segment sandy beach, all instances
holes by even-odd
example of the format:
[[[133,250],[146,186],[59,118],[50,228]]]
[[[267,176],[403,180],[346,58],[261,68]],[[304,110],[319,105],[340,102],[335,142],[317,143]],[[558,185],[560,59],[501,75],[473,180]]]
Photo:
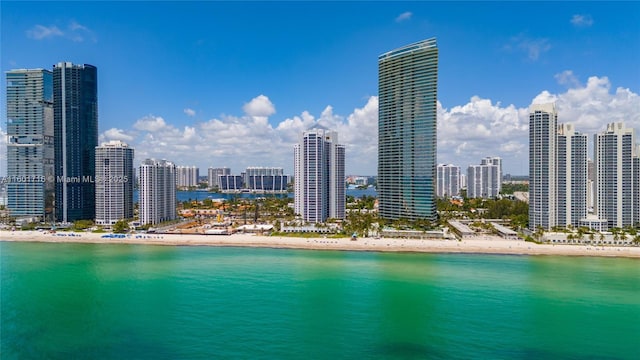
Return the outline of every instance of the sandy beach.
[[[248,234],[218,235],[154,234],[132,234],[124,238],[103,238],[104,233],[53,233],[34,231],[0,231],[0,241],[71,243],[137,244],[183,246],[211,246],[258,247],[323,250],[409,252],[444,253],[472,253],[495,254],[588,256],[623,257],[640,258],[640,247],[623,247],[607,246],[538,244],[516,240],[507,240],[497,237],[486,237],[478,239],[461,241],[453,240],[427,240],[380,238],[360,238],[354,241],[349,238],[332,239],[328,238],[306,238],[267,236]]]

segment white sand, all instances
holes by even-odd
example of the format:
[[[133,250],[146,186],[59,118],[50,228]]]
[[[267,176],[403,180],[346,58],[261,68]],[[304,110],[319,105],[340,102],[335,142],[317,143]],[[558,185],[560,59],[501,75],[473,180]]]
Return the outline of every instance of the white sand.
[[[350,238],[333,239],[327,238],[305,238],[266,236],[246,234],[222,235],[153,234],[132,234],[125,239],[111,238],[102,238],[102,233],[73,233],[61,232],[54,234],[36,231],[0,231],[0,241],[49,242],[101,243],[114,244],[130,244],[218,246],[259,247],[328,250],[373,251],[408,252],[451,253],[517,254],[526,255],[556,255],[624,257],[640,258],[640,247],[593,246],[585,245],[562,245],[538,244],[513,240],[506,240],[496,237],[460,241],[452,240],[423,240],[380,238],[360,238],[353,242]]]

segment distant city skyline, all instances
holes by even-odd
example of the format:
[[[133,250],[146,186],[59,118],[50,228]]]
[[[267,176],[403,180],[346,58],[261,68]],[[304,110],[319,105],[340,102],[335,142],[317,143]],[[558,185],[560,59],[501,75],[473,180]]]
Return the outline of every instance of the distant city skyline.
[[[640,2],[485,3],[427,2],[359,2],[331,3],[309,2],[264,3],[222,2],[78,2],[70,6],[62,2],[1,2],[1,32],[2,101],[6,101],[6,72],[13,69],[52,69],[52,65],[62,61],[92,64],[98,68],[99,141],[123,140],[136,149],[136,166],[145,158],[172,159],[176,164],[241,169],[251,166],[283,167],[286,174],[294,173],[289,151],[299,133],[316,121],[339,132],[347,153],[346,174],[372,175],[377,174],[377,56],[385,51],[429,37],[437,37],[441,56],[438,90],[438,163],[454,164],[464,168],[485,156],[501,156],[505,174],[524,175],[528,173],[528,109],[531,104],[555,101],[559,116],[585,133],[597,133],[609,123],[623,121],[629,127],[640,129],[640,68]],[[6,175],[6,114],[4,105],[0,121],[0,175]],[[523,19],[544,17],[545,21],[528,22]],[[321,19],[331,26],[318,26],[315,19]]]

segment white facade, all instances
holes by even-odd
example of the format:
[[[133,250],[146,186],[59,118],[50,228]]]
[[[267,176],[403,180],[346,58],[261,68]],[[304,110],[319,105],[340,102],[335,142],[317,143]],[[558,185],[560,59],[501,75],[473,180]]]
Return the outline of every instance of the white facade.
[[[224,175],[230,175],[231,173],[230,168],[224,167],[220,168],[209,168],[208,171],[208,184],[209,188],[211,188],[218,187],[220,190],[221,186],[219,176]]]
[[[345,204],[346,200],[345,187],[345,149],[343,145],[339,145],[337,132],[326,129],[320,126],[316,126],[303,133],[299,143],[294,146],[294,162],[295,190],[294,205],[295,213],[301,216],[306,221],[314,223],[323,222],[330,218],[343,219],[345,215]]]
[[[133,194],[134,172],[133,165],[134,153],[134,149],[122,142],[114,140],[103,144],[95,149],[95,162],[96,176],[95,180],[96,194],[96,224],[109,226],[114,224],[119,220],[131,219],[134,217]]]
[[[501,188],[503,175],[502,166],[502,158],[493,156],[495,157],[487,157],[481,160],[481,165],[493,165],[497,167],[497,175],[494,180],[492,178],[493,183],[492,188],[489,192],[497,194],[495,196],[501,192]]]
[[[458,196],[460,192],[460,167],[450,164],[448,165],[441,164],[437,166],[437,197],[447,197]]]
[[[633,209],[635,196],[633,187],[637,180],[637,173],[634,180],[634,159],[636,147],[634,129],[625,127],[622,122],[607,124],[607,130],[595,135],[596,192],[597,194],[595,212],[601,219],[607,219],[610,228],[615,227],[619,228],[634,225],[634,219],[637,215],[637,209]]]
[[[570,225],[578,227],[581,220],[587,217],[588,204],[587,200],[588,192],[588,166],[587,135],[576,132],[574,126],[570,124],[562,124],[558,127],[557,150],[557,204],[558,208],[557,213],[557,226],[566,226]]]
[[[467,170],[467,197],[472,198],[493,198],[499,196],[499,186],[500,182],[499,167],[496,165],[470,165]]]
[[[173,163],[165,160],[146,159],[140,166],[140,172],[139,177],[140,181],[139,194],[139,215],[141,224],[157,224],[161,222],[177,219],[176,204],[176,168]]]
[[[180,188],[197,187],[199,179],[199,168],[192,166],[176,166],[177,186]]]
[[[540,227],[547,230],[557,225],[557,180],[556,170],[557,120],[557,112],[554,104],[535,104],[530,107],[529,130],[529,228],[535,230]]]

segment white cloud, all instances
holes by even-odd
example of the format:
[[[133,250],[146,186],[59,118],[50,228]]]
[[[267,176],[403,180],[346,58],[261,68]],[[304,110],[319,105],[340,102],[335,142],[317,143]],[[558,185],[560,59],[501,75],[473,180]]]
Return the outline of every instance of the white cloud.
[[[97,40],[94,33],[87,27],[78,23],[74,20],[71,20],[64,31],[54,25],[48,27],[38,24],[26,31],[27,38],[38,40],[59,36],[73,41],[74,42],[84,42],[87,38],[96,43]]]
[[[63,36],[64,34],[58,27],[53,25],[48,27],[38,24],[26,31],[27,37],[32,39],[39,40],[50,38],[58,36]]]
[[[542,54],[548,52],[551,48],[551,46],[548,39],[544,38],[531,39],[522,34],[511,38],[510,43],[506,44],[504,48],[511,51],[516,50],[526,53],[528,59],[532,61],[537,61]]]
[[[135,122],[133,126],[135,129],[152,132],[158,131],[166,126],[165,120],[161,117],[157,117],[152,115],[150,115],[140,119]]]
[[[189,108],[185,108],[183,111],[186,115],[191,117],[195,116],[196,113],[195,110]]]
[[[587,15],[576,14],[571,18],[570,23],[576,27],[589,27],[593,25],[593,20],[591,16]]]
[[[89,28],[85,26],[80,24],[73,19],[68,26],[68,34],[69,38],[75,42],[83,42],[85,39],[89,38],[91,41],[96,42],[96,38],[93,32]]]
[[[506,106],[478,97],[472,97],[467,104],[446,109],[439,104],[438,111],[438,163],[451,163],[461,166],[464,172],[469,164],[478,164],[481,158],[488,156],[499,156],[504,159],[505,171],[514,174],[528,174],[528,107],[520,108],[513,105]],[[584,86],[569,70],[555,76],[559,80],[565,80],[570,87],[566,92],[555,94],[543,90],[530,103],[542,103],[555,102],[558,110],[558,123],[573,123],[577,131],[588,134],[591,140],[592,135],[605,129],[608,122],[625,122],[627,126],[640,130],[640,96],[625,88],[613,89],[607,77],[590,77]]]
[[[275,107],[266,96],[256,98],[245,105],[245,114],[241,116],[223,116],[181,127],[159,116],[149,115],[135,121],[131,129],[108,129],[100,137],[125,140],[136,149],[137,163],[148,157],[165,158],[180,164],[194,164],[203,169],[212,166],[230,166],[234,173],[239,173],[249,166],[283,166],[290,175],[293,171],[293,146],[304,131],[317,122],[338,132],[340,142],[346,146],[346,172],[356,174],[377,174],[378,97],[370,96],[364,104],[345,115],[337,114],[331,105],[327,105],[320,114],[314,115],[307,111],[276,121],[267,121],[266,114],[272,113],[270,108]],[[529,104],[523,107],[508,105],[478,96],[472,96],[466,104],[445,108],[438,102],[438,162],[459,165],[465,172],[468,165],[477,164],[486,156],[499,156],[503,158],[505,173],[524,174],[528,172],[528,129]],[[582,85],[571,71],[566,71],[556,77],[567,79],[568,89],[561,93],[542,91],[532,99],[531,104],[555,101],[559,114],[558,123],[573,123],[578,131],[591,135],[605,129],[608,122],[621,121],[636,129],[640,129],[640,96],[626,88],[613,88],[607,77],[591,77]],[[265,107],[255,106],[256,104],[269,105]]]
[[[566,70],[561,73],[555,75],[554,77],[559,84],[564,85],[575,87],[581,86],[580,85],[580,83],[578,79],[573,73],[574,72],[570,70]]]
[[[120,140],[124,142],[130,142],[134,140],[134,136],[125,133],[125,131],[121,129],[116,128],[112,128],[107,130],[102,134],[100,136],[100,142],[104,142],[112,140]]]
[[[402,22],[411,19],[412,15],[413,15],[412,12],[407,11],[402,13],[398,16],[396,17],[395,21],[398,22]]]
[[[258,117],[267,117],[275,113],[275,107],[268,97],[264,95],[260,95],[248,102],[243,107],[243,111],[248,115]]]

